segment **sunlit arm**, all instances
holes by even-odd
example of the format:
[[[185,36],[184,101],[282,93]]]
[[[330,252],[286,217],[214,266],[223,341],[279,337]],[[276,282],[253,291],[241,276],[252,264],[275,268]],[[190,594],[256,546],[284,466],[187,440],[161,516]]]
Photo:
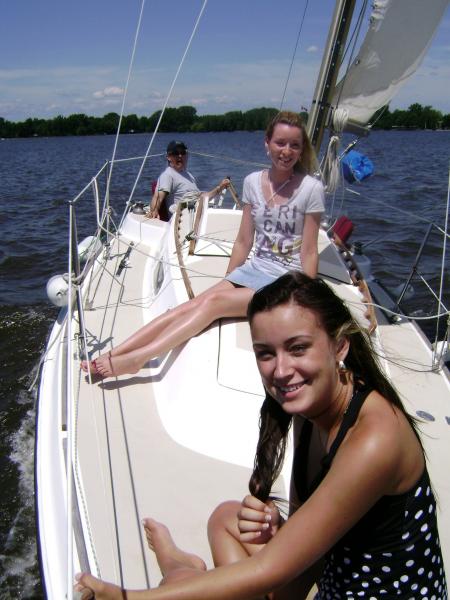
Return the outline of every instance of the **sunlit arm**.
[[[159,215],[160,208],[162,203],[165,199],[168,194],[168,192],[161,190],[156,189],[154,193],[152,199],[150,206],[149,213],[152,218],[160,218]]]
[[[219,182],[216,186],[209,191],[207,192],[203,192],[202,195],[207,195],[205,196],[211,197],[215,196],[219,194],[225,189],[229,187],[230,183],[230,179],[229,178],[225,178]]]
[[[243,208],[240,226],[233,248],[227,270],[227,274],[244,263],[248,256],[253,245],[255,230],[253,219],[251,212],[251,205],[246,204]]]
[[[305,274],[313,278],[317,277],[318,265],[318,239],[320,223],[321,213],[306,213],[304,219],[301,248],[300,250],[302,269]]]

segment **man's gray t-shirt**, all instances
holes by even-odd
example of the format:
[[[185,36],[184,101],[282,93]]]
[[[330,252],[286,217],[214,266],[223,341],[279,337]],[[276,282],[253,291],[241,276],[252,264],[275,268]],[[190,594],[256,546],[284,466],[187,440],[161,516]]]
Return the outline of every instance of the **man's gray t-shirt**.
[[[176,204],[183,200],[184,196],[188,193],[199,192],[195,178],[191,173],[185,170],[180,172],[177,171],[170,166],[168,166],[161,174],[158,179],[157,190],[169,193],[166,203],[167,208],[173,204]]]

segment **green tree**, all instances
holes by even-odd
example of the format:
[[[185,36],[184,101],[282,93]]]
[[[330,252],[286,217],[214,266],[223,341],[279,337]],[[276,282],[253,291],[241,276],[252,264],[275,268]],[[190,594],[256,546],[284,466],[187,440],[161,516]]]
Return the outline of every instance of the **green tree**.
[[[167,109],[162,120],[160,130],[164,132],[183,132],[232,131],[243,130],[252,131],[265,129],[269,121],[279,111],[274,108],[260,107],[245,112],[239,111],[230,111],[224,114],[198,116],[195,108],[190,105]],[[91,135],[105,133],[112,134],[116,133],[119,121],[119,115],[113,112],[100,117],[95,117],[80,113],[70,115],[66,117],[59,115],[51,119],[30,118],[20,122],[10,122],[0,116],[0,138],[42,136]],[[405,110],[398,109],[390,113],[389,107],[384,107],[375,113],[371,120],[375,129],[408,128],[450,128],[450,114],[443,114],[429,106],[414,103]],[[121,133],[140,132],[154,132],[162,111],[156,111],[150,116],[139,117],[135,114],[123,116],[121,129]],[[308,114],[304,111],[299,114],[307,121]]]
[[[122,127],[121,129],[123,133],[136,133],[144,131],[141,126],[141,122],[139,118],[136,114],[131,114],[123,117],[122,123]]]
[[[112,112],[105,115],[101,120],[101,128],[103,133],[110,134],[116,134],[118,126],[120,117],[117,113]]]

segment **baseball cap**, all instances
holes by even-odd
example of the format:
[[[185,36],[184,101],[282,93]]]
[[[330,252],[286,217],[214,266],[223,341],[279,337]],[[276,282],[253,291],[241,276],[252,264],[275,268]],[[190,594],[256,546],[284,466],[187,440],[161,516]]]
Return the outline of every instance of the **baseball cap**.
[[[187,150],[187,147],[184,142],[180,141],[179,141],[174,140],[170,141],[167,147],[167,154],[169,154],[182,150]]]

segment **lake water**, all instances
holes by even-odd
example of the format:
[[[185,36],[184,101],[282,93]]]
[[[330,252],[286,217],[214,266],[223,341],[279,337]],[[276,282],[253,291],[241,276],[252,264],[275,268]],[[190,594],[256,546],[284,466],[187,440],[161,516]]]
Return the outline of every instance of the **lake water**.
[[[1,480],[0,511],[0,600],[33,599],[42,598],[37,565],[34,520],[33,448],[36,390],[28,390],[37,373],[39,358],[44,348],[49,329],[58,312],[46,299],[45,284],[53,274],[67,272],[66,240],[68,217],[67,204],[88,182],[112,153],[114,138],[110,136],[64,138],[0,140],[0,346],[2,374],[0,396],[0,476]],[[352,218],[356,226],[352,239],[364,242],[372,261],[372,272],[390,288],[399,286],[408,274],[428,225],[428,220],[444,225],[449,163],[450,131],[380,131],[361,141],[358,149],[368,155],[375,164],[375,175],[354,189],[370,199],[348,192],[334,201],[336,210],[343,202],[343,212]],[[215,160],[194,154],[190,158],[189,168],[196,176],[201,189],[209,189],[223,177],[230,174],[239,192],[245,175],[256,168],[249,163],[266,163],[262,133],[233,132],[229,133],[190,134],[180,136],[193,152],[202,152],[220,157]],[[112,202],[119,214],[128,197],[127,193],[140,165],[127,163],[114,169],[117,177],[112,186]],[[440,268],[442,240],[434,232],[420,265],[420,272],[437,290]],[[163,156],[148,161],[134,198],[148,202],[151,183],[165,166]],[[415,295],[405,307],[420,317],[436,312],[436,305],[425,293],[424,286],[414,282]],[[127,135],[120,140],[118,157],[144,155],[150,138],[145,135]],[[173,135],[161,134],[151,153],[162,153]],[[87,222],[78,214],[79,239],[92,233]],[[450,279],[447,259],[445,285],[447,306],[449,302]],[[436,326],[428,323],[424,328],[431,338]],[[233,157],[243,162],[229,162],[223,157]]]

